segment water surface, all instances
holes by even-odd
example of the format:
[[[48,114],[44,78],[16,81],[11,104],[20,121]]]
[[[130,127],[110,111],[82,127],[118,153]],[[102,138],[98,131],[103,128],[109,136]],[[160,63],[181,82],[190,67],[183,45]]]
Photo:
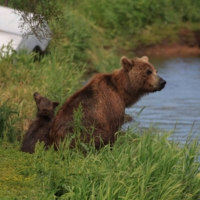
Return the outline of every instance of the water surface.
[[[192,132],[194,137],[200,135],[200,58],[193,57],[191,58],[178,58],[164,59],[150,58],[150,62],[155,66],[158,71],[158,74],[167,81],[166,87],[162,91],[150,94],[142,98],[140,101],[130,108],[126,109],[126,113],[129,113],[138,123],[139,121],[141,127],[145,127],[147,128],[152,125],[164,130],[169,131],[173,130],[175,132],[174,137],[181,141],[185,141],[189,133]],[[137,114],[143,107],[144,109],[139,116]]]

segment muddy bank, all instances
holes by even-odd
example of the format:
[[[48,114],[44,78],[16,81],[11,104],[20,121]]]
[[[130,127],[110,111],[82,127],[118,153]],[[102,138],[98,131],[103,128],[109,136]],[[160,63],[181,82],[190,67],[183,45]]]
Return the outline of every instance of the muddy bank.
[[[150,56],[159,56],[168,57],[168,56],[172,57],[183,56],[200,56],[200,31],[189,31],[191,30],[181,29],[177,36],[177,40],[175,41],[171,41],[167,38],[163,39],[163,41],[158,44],[154,44],[147,46],[140,46],[134,50],[133,51],[137,56],[141,56],[145,55]]]

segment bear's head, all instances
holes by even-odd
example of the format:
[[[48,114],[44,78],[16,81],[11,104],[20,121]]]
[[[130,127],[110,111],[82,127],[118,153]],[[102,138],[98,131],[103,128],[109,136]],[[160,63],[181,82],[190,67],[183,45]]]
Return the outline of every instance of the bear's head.
[[[157,72],[153,65],[149,62],[148,57],[144,56],[141,58],[136,58],[132,60],[124,56],[121,59],[121,64],[125,73],[128,73],[129,85],[131,91],[136,91],[142,94],[147,94],[153,92],[160,91],[165,87],[166,81],[159,76],[158,77]]]
[[[39,117],[43,117],[45,118],[52,119],[54,117],[54,113],[55,109],[59,104],[59,102],[53,102],[48,99],[47,98],[42,96],[37,92],[36,91],[33,95],[33,97],[36,103],[38,112],[37,111],[37,116]]]

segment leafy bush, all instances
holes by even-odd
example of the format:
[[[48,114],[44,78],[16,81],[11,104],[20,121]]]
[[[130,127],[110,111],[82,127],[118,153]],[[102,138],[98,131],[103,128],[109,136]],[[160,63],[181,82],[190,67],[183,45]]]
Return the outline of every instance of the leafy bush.
[[[13,142],[20,138],[20,131],[14,127],[17,121],[19,121],[19,113],[11,107],[8,103],[5,103],[0,106],[0,139],[5,139],[11,142]]]

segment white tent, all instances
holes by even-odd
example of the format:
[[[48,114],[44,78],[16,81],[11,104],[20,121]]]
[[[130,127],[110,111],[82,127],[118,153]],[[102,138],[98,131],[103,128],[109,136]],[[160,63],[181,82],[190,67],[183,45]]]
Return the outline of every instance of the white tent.
[[[30,52],[37,48],[38,51],[38,49],[43,52],[49,44],[50,38],[49,36],[51,32],[47,24],[45,24],[45,28],[41,28],[39,31],[44,35],[45,32],[48,32],[45,37],[39,38],[34,34],[33,33],[31,29],[28,30],[28,32],[26,28],[26,34],[24,34],[22,28],[21,30],[20,24],[22,23],[21,18],[21,16],[14,11],[14,9],[9,8],[1,6],[0,7],[0,48],[1,50],[2,46],[7,46],[11,41],[11,45],[14,50],[18,51],[22,49],[24,49],[28,51],[26,52]],[[29,17],[33,16],[32,15],[31,12]]]

